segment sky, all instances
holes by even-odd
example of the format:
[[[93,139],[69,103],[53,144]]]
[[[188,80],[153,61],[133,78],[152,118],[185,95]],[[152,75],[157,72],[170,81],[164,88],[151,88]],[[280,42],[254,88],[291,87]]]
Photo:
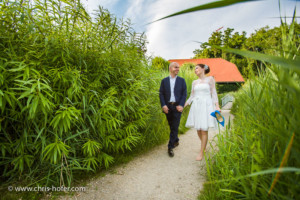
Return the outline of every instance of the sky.
[[[173,13],[196,6],[216,1],[217,0],[82,0],[82,3],[91,15],[99,6],[101,6],[120,19],[130,19],[133,29],[139,33],[145,33],[148,41],[147,48],[147,56],[160,56],[167,60],[172,59],[186,59],[194,57],[193,51],[200,48],[200,42],[206,42],[213,32],[222,27],[221,32],[231,27],[236,32],[242,33],[244,30],[247,34],[247,38],[252,33],[259,29],[268,25],[271,28],[280,25],[280,16],[285,16],[289,17],[293,15],[295,7],[299,10],[300,0],[280,0],[281,13],[279,10],[279,0],[263,0],[237,4],[221,8],[200,11],[173,17],[149,24],[149,23]],[[291,19],[287,18],[287,22],[290,23]]]

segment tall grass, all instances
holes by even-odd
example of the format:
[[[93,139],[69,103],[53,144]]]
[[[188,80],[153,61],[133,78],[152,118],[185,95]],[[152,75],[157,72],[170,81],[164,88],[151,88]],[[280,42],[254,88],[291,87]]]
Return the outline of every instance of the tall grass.
[[[299,174],[300,170],[300,141],[299,137],[300,130],[299,126],[300,114],[300,89],[299,66],[296,66],[292,63],[299,62],[299,32],[294,32],[294,24],[288,25],[283,22],[281,26],[282,34],[282,45],[276,53],[268,61],[266,71],[260,73],[259,77],[254,77],[246,82],[244,86],[235,95],[235,101],[232,112],[235,116],[233,126],[231,130],[227,129],[224,134],[219,134],[217,140],[217,149],[207,160],[207,164],[208,180],[199,199],[298,199],[300,192],[300,178]],[[244,55],[258,58],[257,54],[253,54],[250,52]],[[260,55],[264,59],[269,58],[268,55]],[[278,64],[280,59],[282,65]]]
[[[135,33],[128,21],[118,20],[107,11],[99,7],[93,20],[86,12],[78,0],[60,0],[13,1],[5,0],[0,3],[0,115],[0,174],[1,190],[7,192],[7,185],[26,186],[69,186],[74,184],[74,175],[90,172],[95,172],[101,169],[110,167],[113,163],[122,153],[130,151],[139,146],[150,146],[166,140],[169,131],[161,124],[165,118],[162,113],[159,105],[158,90],[160,81],[148,66],[145,54],[145,45],[146,41],[144,35]]]

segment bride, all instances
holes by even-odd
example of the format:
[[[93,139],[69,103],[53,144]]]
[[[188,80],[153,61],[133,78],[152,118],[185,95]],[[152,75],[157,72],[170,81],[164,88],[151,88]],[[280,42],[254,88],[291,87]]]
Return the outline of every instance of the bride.
[[[186,124],[186,127],[191,128],[195,128],[201,141],[201,149],[196,159],[199,161],[203,159],[205,149],[207,144],[208,138],[208,128],[217,128],[216,120],[210,115],[213,111],[218,110],[220,111],[216,89],[215,85],[215,81],[213,77],[204,75],[210,72],[209,66],[202,64],[197,64],[195,68],[195,73],[199,78],[193,81],[192,85],[192,89],[190,97],[187,101],[184,106],[185,107],[192,104],[189,113]]]

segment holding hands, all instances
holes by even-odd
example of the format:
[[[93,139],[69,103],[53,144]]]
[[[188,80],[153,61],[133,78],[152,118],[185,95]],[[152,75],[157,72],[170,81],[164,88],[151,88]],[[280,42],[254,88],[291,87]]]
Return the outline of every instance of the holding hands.
[[[220,113],[221,111],[221,110],[218,103],[216,103],[216,111],[217,109]]]
[[[182,112],[183,111],[183,107],[179,105],[177,106],[176,107],[176,108],[178,112]]]

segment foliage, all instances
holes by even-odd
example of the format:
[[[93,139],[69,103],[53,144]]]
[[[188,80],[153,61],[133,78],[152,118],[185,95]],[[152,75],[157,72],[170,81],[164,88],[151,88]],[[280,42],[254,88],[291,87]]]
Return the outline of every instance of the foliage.
[[[118,20],[100,6],[93,19],[87,14],[79,1],[72,0],[62,1],[57,0],[39,1],[12,1],[6,0],[0,4],[0,36],[0,144],[1,154],[0,163],[1,183],[10,185],[21,179],[26,186],[37,185],[71,185],[75,175],[84,171],[96,171],[102,168],[108,168],[120,154],[134,149],[135,146],[152,146],[156,143],[166,140],[169,131],[161,126],[165,119],[158,105],[158,88],[160,83],[158,79],[152,76],[154,72],[147,67],[147,62],[144,54],[146,50],[145,45],[146,41],[144,35],[133,32],[129,21]],[[149,142],[147,138],[155,138]]]
[[[196,65],[193,63],[185,63],[180,66],[180,70],[185,70],[183,71],[187,70],[191,70],[194,71]]]
[[[217,83],[216,86],[218,93],[219,94],[221,94],[229,92],[237,91],[241,86],[241,84],[239,83]]]
[[[169,69],[169,63],[170,65],[169,61],[166,60],[161,57],[154,57],[152,60],[151,68],[152,67],[154,69],[163,70],[168,71]]]
[[[266,70],[260,72],[260,76],[247,81],[243,88],[236,93],[234,106],[232,111],[235,116],[233,128],[228,130],[222,135],[218,135],[218,151],[215,151],[207,160],[207,167],[209,181],[206,185],[203,194],[198,199],[296,199],[299,192],[299,172],[300,158],[299,160],[300,142],[297,134],[299,131],[300,109],[299,105],[300,91],[299,87],[300,83],[299,74],[300,76],[299,60],[293,60],[299,56],[299,43],[297,43],[299,35],[295,31],[295,25],[293,22],[289,27],[286,23],[282,23],[281,27],[282,35],[281,51],[276,51],[272,56],[249,52],[232,51],[243,55],[262,60],[267,58],[270,64],[266,64]]]
[[[247,79],[253,75],[258,75],[259,71],[264,70],[265,68],[265,64],[259,60],[248,58],[243,57],[239,55],[226,51],[216,47],[221,46],[225,48],[239,49],[248,50],[261,53],[272,54],[280,49],[278,49],[282,36],[281,27],[275,27],[271,29],[267,26],[257,30],[253,33],[247,39],[246,32],[239,33],[237,32],[233,33],[234,29],[228,28],[223,32],[219,30],[212,33],[210,38],[205,42],[200,45],[200,49],[196,49],[194,52],[195,55],[194,58],[216,58],[220,57],[233,63],[237,66],[243,77]],[[295,22],[295,32],[299,34],[300,25]],[[299,38],[297,42],[299,43]]]

